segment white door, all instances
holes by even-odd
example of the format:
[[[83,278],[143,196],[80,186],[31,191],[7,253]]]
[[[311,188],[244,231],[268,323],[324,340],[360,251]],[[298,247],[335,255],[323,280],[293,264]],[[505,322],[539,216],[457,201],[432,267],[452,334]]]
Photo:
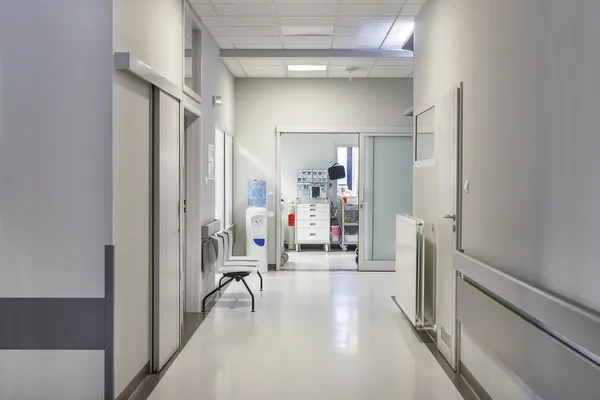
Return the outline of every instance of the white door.
[[[456,272],[453,267],[453,254],[456,247],[457,211],[457,156],[459,149],[458,137],[460,118],[460,88],[454,88],[441,98],[436,108],[436,167],[438,192],[437,241],[437,311],[436,315],[438,348],[453,368],[456,369],[456,349],[457,331],[455,298]]]
[[[395,248],[396,214],[412,214],[413,150],[412,127],[406,133],[390,134],[360,134],[359,179],[360,186],[359,195],[360,210],[359,223],[359,270],[366,271],[395,271]]]
[[[180,194],[180,149],[179,144],[181,123],[180,118],[180,101],[154,87],[153,105],[154,135],[153,147],[154,213],[153,217],[154,271],[153,277],[154,285],[154,306],[153,371],[161,370],[180,347],[180,228],[179,224],[180,208],[179,200]]]

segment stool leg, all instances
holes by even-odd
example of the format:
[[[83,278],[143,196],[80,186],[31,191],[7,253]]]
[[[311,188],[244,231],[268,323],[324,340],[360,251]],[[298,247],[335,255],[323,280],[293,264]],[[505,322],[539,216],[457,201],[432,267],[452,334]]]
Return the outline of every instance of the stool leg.
[[[242,278],[240,278],[242,282],[246,288],[250,295],[252,300],[252,311],[250,312],[255,312],[255,301],[254,296],[251,290],[244,279]]]
[[[233,280],[235,278],[229,278],[225,283],[221,284],[215,289],[209,293],[203,298],[202,307],[202,311],[205,312],[206,306],[206,300],[211,296],[218,291],[224,286]]]
[[[257,273],[260,279],[260,291],[263,291],[263,279],[261,274],[259,270],[257,268]]]

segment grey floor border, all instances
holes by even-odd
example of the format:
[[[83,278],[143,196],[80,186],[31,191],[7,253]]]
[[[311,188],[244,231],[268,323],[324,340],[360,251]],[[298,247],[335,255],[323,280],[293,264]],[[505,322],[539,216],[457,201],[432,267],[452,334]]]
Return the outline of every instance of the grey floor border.
[[[397,302],[395,296],[391,296],[391,299],[398,308],[404,320],[412,329],[415,334],[428,349],[457,390],[462,397],[466,400],[489,400],[485,397],[480,397],[471,383],[459,372],[454,371],[450,365],[438,349],[437,345],[431,337],[424,331],[418,330],[414,328]],[[469,376],[474,380],[474,376],[470,375]]]
[[[114,264],[115,252],[114,245],[105,245],[105,287],[104,310],[104,371],[105,375],[104,379],[105,383],[104,388],[105,399],[112,400],[115,398],[114,379]]]

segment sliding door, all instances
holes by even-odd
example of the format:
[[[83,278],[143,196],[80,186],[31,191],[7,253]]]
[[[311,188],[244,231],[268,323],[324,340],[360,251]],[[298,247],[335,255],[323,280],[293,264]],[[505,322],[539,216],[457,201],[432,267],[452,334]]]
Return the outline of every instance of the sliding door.
[[[384,271],[395,271],[395,226],[396,214],[412,214],[412,178],[413,164],[412,159],[413,149],[412,134],[360,134],[360,189],[359,193],[360,213],[359,270]]]
[[[180,342],[180,245],[179,236],[180,156],[180,149],[179,145],[181,124],[180,101],[154,87],[153,100],[153,242],[154,247],[153,272],[153,371],[161,370],[179,348]]]

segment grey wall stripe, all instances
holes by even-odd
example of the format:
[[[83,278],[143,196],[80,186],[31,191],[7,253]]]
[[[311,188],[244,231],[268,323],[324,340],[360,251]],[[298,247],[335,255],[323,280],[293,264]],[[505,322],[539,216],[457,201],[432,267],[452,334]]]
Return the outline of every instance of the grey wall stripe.
[[[104,339],[105,361],[105,400],[112,400],[115,398],[114,387],[114,245],[107,245],[105,248],[105,278],[104,321]]]
[[[104,299],[100,298],[0,298],[0,349],[60,350],[104,350]]]

